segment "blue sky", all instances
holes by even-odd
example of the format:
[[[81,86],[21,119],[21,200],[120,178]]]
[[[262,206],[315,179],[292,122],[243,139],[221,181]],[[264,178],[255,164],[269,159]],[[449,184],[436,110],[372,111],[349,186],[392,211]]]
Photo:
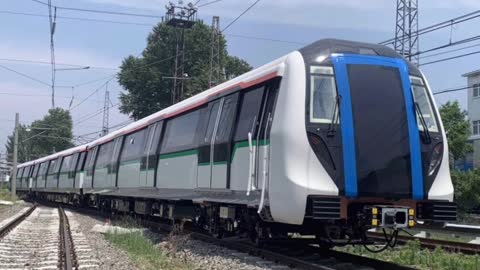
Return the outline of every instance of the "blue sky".
[[[226,31],[229,53],[243,58],[255,67],[263,64],[316,40],[324,38],[339,38],[376,43],[392,37],[394,33],[396,0],[346,0],[342,1],[320,0],[263,0]],[[158,20],[153,18],[131,17],[58,10],[57,16],[132,22],[148,25],[132,25],[105,23],[58,18],[55,38],[56,62],[61,63],[98,67],[87,70],[57,71],[56,84],[64,87],[56,89],[56,104],[66,109],[74,96],[73,104],[78,103],[117,72],[122,59],[129,55],[137,55],[144,49],[149,31]],[[48,83],[50,79],[50,65],[12,62],[5,59],[50,61],[48,18],[43,16],[30,16],[9,14],[1,12],[21,12],[48,15],[47,7],[30,0],[5,0],[0,7],[0,35],[2,39],[0,45],[0,144],[4,144],[6,137],[12,131],[15,111],[20,113],[21,122],[27,124],[42,117],[51,106],[49,86],[33,81],[7,70],[1,66],[27,74]],[[467,85],[461,74],[480,68],[480,54],[469,57],[422,67],[434,91]],[[167,0],[52,0],[55,5],[62,6],[146,14],[163,16]],[[420,0],[420,28],[464,14],[480,8],[480,1],[474,0],[443,1]],[[104,87],[72,112],[76,136],[101,130],[102,114],[85,120],[103,107]],[[255,0],[224,0],[199,9],[199,18],[210,24],[212,15],[219,15],[223,27]],[[423,50],[449,42],[451,28],[422,36],[419,47]],[[457,26],[452,29],[452,41],[478,34],[478,19]],[[438,104],[457,99],[466,107],[466,91],[436,96]],[[108,84],[113,105],[117,103],[121,88],[114,79]],[[114,107],[111,111],[110,124],[114,125],[129,119]],[[290,43],[240,38],[233,35],[244,35],[293,41]],[[70,87],[98,79],[97,82],[75,87]],[[424,62],[450,56],[425,58]],[[458,53],[473,51],[480,48],[473,48]],[[205,3],[212,0],[201,0],[199,4]],[[60,65],[56,68],[69,68]],[[14,96],[19,94],[32,96]]]

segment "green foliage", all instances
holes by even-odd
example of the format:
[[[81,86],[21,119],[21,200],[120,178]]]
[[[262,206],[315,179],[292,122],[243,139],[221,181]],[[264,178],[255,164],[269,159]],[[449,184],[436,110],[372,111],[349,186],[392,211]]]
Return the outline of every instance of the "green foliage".
[[[121,104],[120,109],[122,113],[129,114],[135,119],[140,119],[171,105],[171,90],[173,86],[173,80],[163,77],[172,77],[174,62],[176,37],[174,29],[160,22],[147,37],[147,45],[141,57],[130,56],[123,60],[119,77],[119,83],[127,92],[120,95]],[[193,28],[185,31],[185,58],[184,73],[188,74],[189,79],[184,81],[184,99],[192,96],[208,88],[209,77],[211,30],[209,26],[200,21],[195,24]],[[246,62],[236,57],[229,56],[226,47],[226,41],[223,34],[220,38],[220,46],[221,66],[225,67],[225,78],[232,78],[251,70],[251,66]]]
[[[447,136],[450,155],[455,159],[463,158],[467,153],[471,153],[473,149],[472,145],[468,141],[471,132],[470,127],[469,121],[467,119],[467,112],[461,109],[457,100],[453,102],[448,102],[440,107],[440,112],[442,120]]]
[[[476,255],[466,255],[458,253],[452,253],[446,252],[442,249],[438,248],[433,251],[422,249],[418,240],[408,242],[405,246],[398,246],[393,249],[388,249],[381,253],[371,253],[362,248],[349,246],[342,248],[337,248],[338,250],[386,261],[390,261],[401,265],[412,266],[419,269],[452,270],[480,270],[480,256]]]
[[[69,111],[59,108],[50,109],[43,119],[32,122],[27,132],[27,125],[20,125],[18,135],[18,163],[22,163],[31,160],[57,152],[73,147],[72,119]],[[13,145],[14,137],[13,132],[8,138],[6,146],[9,161],[12,161],[13,155]]]
[[[479,205],[480,205],[480,170],[478,169],[465,172],[454,170],[451,171],[452,182],[453,182],[455,193],[455,199],[459,211],[464,213]]]
[[[146,237],[140,232],[133,232],[131,233],[122,234],[116,233],[109,233],[105,235],[105,238],[111,242],[116,246],[126,251],[131,259],[138,265],[140,269],[150,270],[159,269],[190,269],[189,265],[176,261],[170,260],[167,255],[157,248],[151,240]]]

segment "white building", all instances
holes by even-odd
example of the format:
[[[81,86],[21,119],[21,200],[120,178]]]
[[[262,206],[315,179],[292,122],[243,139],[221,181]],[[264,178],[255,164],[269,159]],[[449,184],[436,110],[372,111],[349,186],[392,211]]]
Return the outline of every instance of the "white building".
[[[474,166],[472,167],[479,168],[480,166],[480,70],[476,70],[462,75],[462,76],[467,78],[468,93],[467,96],[468,103],[467,107],[469,120],[472,130],[472,134],[470,140],[472,141],[474,150],[472,156],[467,159],[466,164],[470,163],[472,165],[466,167]]]

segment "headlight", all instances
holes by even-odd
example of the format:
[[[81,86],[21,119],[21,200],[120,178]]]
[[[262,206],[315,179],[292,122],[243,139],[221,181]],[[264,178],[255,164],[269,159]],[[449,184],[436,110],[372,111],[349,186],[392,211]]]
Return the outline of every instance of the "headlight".
[[[430,160],[428,175],[431,176],[437,168],[441,162],[443,151],[443,145],[442,143],[438,143],[433,149]]]

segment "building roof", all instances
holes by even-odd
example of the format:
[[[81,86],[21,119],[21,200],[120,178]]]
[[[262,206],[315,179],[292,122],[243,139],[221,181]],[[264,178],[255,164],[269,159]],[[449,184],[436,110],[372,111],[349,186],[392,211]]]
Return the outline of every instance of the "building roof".
[[[466,73],[461,76],[465,77],[469,77],[473,76],[480,75],[480,69]]]

